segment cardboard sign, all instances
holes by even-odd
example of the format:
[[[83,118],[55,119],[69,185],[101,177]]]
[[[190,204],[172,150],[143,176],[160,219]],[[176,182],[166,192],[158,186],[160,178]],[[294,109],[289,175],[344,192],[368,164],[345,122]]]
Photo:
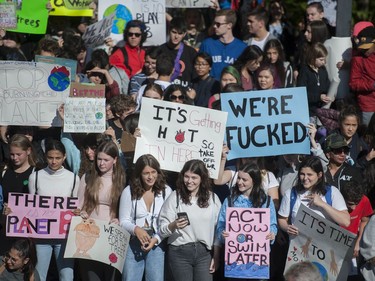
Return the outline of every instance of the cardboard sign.
[[[270,232],[270,210],[267,208],[238,208],[228,207],[226,213],[226,230],[229,234],[229,237],[225,239],[225,277],[234,278],[259,279],[269,279],[269,272],[270,264],[269,260],[270,246],[270,241],[265,238]]]
[[[310,143],[307,134],[307,130],[305,126],[309,123],[307,96],[305,87],[291,88],[234,93],[221,93],[221,106],[222,110],[228,112],[228,118],[226,132],[226,141],[230,151],[228,155],[228,160],[232,159],[246,157],[253,157],[288,154],[310,154]]]
[[[205,8],[210,7],[213,5],[211,1],[209,0],[166,0],[166,7],[169,8]]]
[[[46,56],[36,55],[35,57],[35,61],[38,62],[42,62],[55,65],[56,66],[64,66],[69,67],[70,71],[70,77],[71,81],[75,81],[76,76],[77,62],[76,60],[69,59],[63,58]]]
[[[61,126],[61,122],[57,115],[57,109],[65,100],[69,96],[71,82],[70,77],[70,68],[63,66],[57,66],[45,63],[38,62],[0,61],[0,125],[40,126]]]
[[[310,261],[317,266],[324,280],[334,281],[338,280],[346,280],[349,268],[356,236],[350,232],[342,228],[338,225],[325,219],[302,204],[301,205],[296,216],[294,224],[299,229],[299,235],[291,239],[287,257],[285,271],[292,265],[301,261]]]
[[[111,15],[87,27],[86,31],[85,32],[82,37],[85,43],[85,46],[88,47],[94,48],[104,43],[106,38],[110,37],[114,18],[116,14],[111,14]]]
[[[110,224],[106,222],[90,218],[86,219],[82,219],[81,217],[73,217],[70,227],[64,258],[78,258],[98,261],[112,266],[122,272],[130,237],[129,233],[117,224]]]
[[[15,29],[17,26],[16,9],[16,5],[13,3],[0,3],[0,28],[7,29]]]
[[[70,95],[68,96],[77,98],[79,97],[82,98],[84,97],[89,98],[105,98],[105,86],[106,85],[102,84],[97,85],[92,83],[80,83],[74,82],[71,84],[70,91]]]
[[[143,154],[152,154],[159,162],[162,169],[179,172],[187,161],[194,159],[201,159],[206,165],[210,173],[210,178],[217,178],[218,176],[227,113],[201,107],[181,104],[146,98],[143,98],[139,121],[139,126],[142,136],[137,138],[134,162]]]
[[[50,239],[65,239],[68,231],[71,219],[74,215],[71,211],[78,208],[78,198],[70,197],[65,197],[41,196],[33,194],[13,193],[9,193],[8,205],[12,212],[6,218],[6,235],[16,237],[28,237]]]

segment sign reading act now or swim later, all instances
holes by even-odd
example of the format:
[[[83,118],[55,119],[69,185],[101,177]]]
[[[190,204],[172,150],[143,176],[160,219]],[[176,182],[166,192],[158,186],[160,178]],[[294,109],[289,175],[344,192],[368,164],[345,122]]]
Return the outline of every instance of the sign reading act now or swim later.
[[[228,159],[287,154],[309,154],[310,146],[306,126],[309,122],[308,106],[307,99],[306,88],[300,87],[298,88],[291,88],[246,92],[221,94],[221,104],[222,110],[228,112],[228,118],[226,128],[226,141],[230,151],[228,155]]]

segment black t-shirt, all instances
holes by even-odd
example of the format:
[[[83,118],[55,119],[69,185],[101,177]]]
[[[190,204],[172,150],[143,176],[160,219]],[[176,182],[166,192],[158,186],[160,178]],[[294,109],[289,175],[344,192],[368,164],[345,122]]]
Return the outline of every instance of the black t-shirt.
[[[204,80],[202,80],[198,78],[194,79],[193,82],[192,88],[196,91],[196,96],[194,100],[194,104],[198,106],[204,107],[208,108],[208,102],[211,96],[217,93],[220,93],[220,84],[217,80],[210,76]]]
[[[27,170],[21,173],[17,173],[12,169],[10,168],[5,171],[3,176],[1,178],[0,183],[3,189],[4,202],[8,202],[8,196],[10,192],[25,193],[29,193],[28,190],[28,179],[34,168],[30,166]]]

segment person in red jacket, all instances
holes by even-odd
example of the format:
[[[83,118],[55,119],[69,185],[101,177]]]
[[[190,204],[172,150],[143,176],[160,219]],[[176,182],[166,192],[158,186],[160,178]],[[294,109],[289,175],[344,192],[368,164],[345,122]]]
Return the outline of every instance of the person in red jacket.
[[[355,92],[359,106],[362,112],[362,123],[367,126],[375,110],[375,27],[370,26],[365,28],[360,32],[355,40],[358,50],[362,52],[360,55],[352,57],[352,65],[349,85],[352,91]]]
[[[118,46],[116,50],[112,54],[110,57],[110,65],[118,67],[124,70],[130,78],[136,74],[142,71],[144,65],[145,57],[145,51],[142,47],[142,45],[145,41],[147,37],[146,26],[142,21],[136,20],[132,20],[128,22],[124,31],[124,38],[125,46]]]

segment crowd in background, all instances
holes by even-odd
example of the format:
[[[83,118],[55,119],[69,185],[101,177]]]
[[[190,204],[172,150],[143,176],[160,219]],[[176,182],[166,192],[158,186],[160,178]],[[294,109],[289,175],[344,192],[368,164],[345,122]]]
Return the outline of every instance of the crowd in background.
[[[0,60],[33,61],[36,54],[77,60],[76,82],[105,85],[107,130],[102,133],[67,133],[58,127],[0,126],[0,184],[4,206],[0,234],[0,253],[5,255],[0,268],[0,280],[157,280],[196,281],[223,280],[223,245],[228,233],[224,230],[227,207],[270,208],[271,226],[267,238],[271,243],[270,280],[284,280],[284,269],[289,237],[300,233],[293,223],[301,204],[356,235],[353,257],[359,267],[347,280],[375,280],[375,250],[371,230],[375,224],[371,218],[375,203],[375,26],[369,21],[355,22],[351,36],[352,46],[350,59],[338,60],[335,72],[350,72],[348,93],[329,93],[332,82],[326,64],[332,50],[326,46],[336,29],[325,20],[323,6],[319,1],[307,4],[306,16],[297,27],[293,26],[283,1],[273,0],[260,3],[256,1],[213,1],[210,9],[168,9],[167,20],[167,41],[159,46],[147,46],[147,24],[137,20],[128,21],[124,28],[123,40],[116,42],[109,37],[98,48],[88,48],[81,37],[89,24],[97,19],[76,17],[50,17],[46,34],[41,36],[0,30]],[[142,136],[138,123],[143,98],[148,98],[221,110],[220,94],[269,90],[290,87],[306,87],[310,121],[306,126],[311,146],[311,155],[290,155],[243,158],[227,161],[227,154],[230,148],[223,144],[219,178],[212,181],[203,162],[195,159],[188,161],[179,173],[163,171],[153,155],[145,154],[133,162],[135,139]],[[74,212],[86,220],[98,219],[118,224],[130,233],[131,237],[122,275],[111,266],[89,260],[63,258],[66,241],[56,239],[38,240],[10,238],[5,236],[5,217],[12,212],[7,204],[10,191],[51,196],[73,196],[79,198],[79,208]],[[285,273],[286,281],[321,280],[314,267],[306,262],[297,265]],[[59,119],[64,120],[64,104],[58,108]],[[56,258],[50,266],[51,254]]]

